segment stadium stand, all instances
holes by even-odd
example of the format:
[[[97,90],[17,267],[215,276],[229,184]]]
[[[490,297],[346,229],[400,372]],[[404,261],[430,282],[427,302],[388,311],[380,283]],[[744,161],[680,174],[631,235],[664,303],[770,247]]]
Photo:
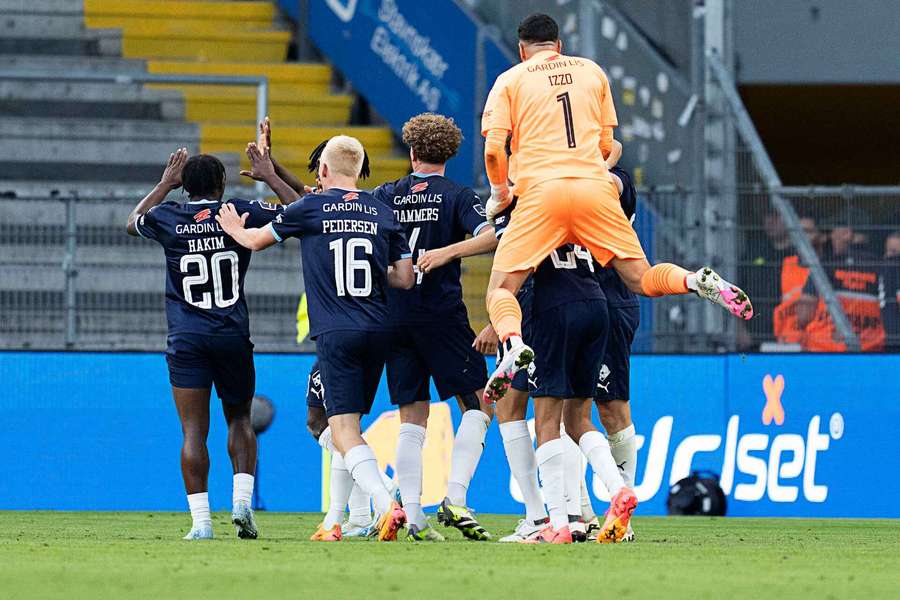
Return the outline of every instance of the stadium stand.
[[[291,33],[271,2],[249,1],[35,0],[26,4],[15,0],[1,0],[0,69],[46,73],[40,81],[0,81],[0,133],[7,142],[0,150],[4,168],[0,176],[0,254],[0,296],[4,310],[0,320],[2,347],[128,349],[160,349],[164,346],[163,273],[158,247],[124,236],[123,225],[130,209],[158,178],[165,158],[176,146],[218,155],[226,165],[229,184],[245,184],[228,194],[253,194],[237,173],[247,162],[242,150],[255,134],[255,89],[243,87],[54,81],[54,73],[128,74],[266,75],[270,82],[269,108],[275,127],[273,146],[280,161],[293,170],[304,172],[308,153],[321,140],[349,129],[369,148],[375,180],[400,177],[408,171],[408,160],[395,154],[391,131],[383,127],[348,127],[352,99],[348,94],[331,94],[332,71],[327,65],[286,63]],[[296,250],[292,245],[258,256],[247,282],[248,298],[254,314],[254,338],[259,348],[286,348],[293,344],[294,314],[301,287]]]

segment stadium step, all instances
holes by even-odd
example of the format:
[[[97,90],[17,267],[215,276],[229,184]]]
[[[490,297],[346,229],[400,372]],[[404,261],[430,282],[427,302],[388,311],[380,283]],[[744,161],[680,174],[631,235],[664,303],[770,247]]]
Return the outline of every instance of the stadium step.
[[[115,84],[42,81],[38,82],[0,81],[0,114],[7,116],[29,117],[80,118],[169,119],[183,119],[185,112],[184,100],[181,94],[174,90],[151,90],[135,84]]]
[[[0,0],[0,15],[4,16],[0,22],[0,54],[89,55],[118,55],[121,51],[121,35],[119,31],[100,28],[90,31],[85,31],[82,4],[77,0]]]

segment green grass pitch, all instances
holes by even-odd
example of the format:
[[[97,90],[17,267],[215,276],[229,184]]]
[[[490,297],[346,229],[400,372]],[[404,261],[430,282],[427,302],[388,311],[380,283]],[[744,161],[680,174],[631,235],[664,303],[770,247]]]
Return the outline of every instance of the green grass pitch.
[[[306,542],[320,518],[315,514],[258,513],[259,541],[237,541],[225,513],[214,515],[215,541],[185,542],[179,539],[190,521],[188,515],[168,513],[104,513],[0,512],[0,598],[113,598],[272,599],[291,598],[440,599],[545,598],[711,598],[809,598],[900,598],[900,521],[848,520],[664,518],[636,517],[637,542],[606,547],[593,543],[555,547],[466,542],[453,530],[445,530],[451,540],[445,544],[381,543],[358,540],[336,544]],[[506,534],[516,524],[513,517],[482,515],[482,522],[495,534]]]

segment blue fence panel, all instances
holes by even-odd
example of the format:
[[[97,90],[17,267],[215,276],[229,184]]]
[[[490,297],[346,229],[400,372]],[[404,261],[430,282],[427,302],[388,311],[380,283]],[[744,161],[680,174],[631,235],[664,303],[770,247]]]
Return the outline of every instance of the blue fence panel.
[[[454,118],[466,137],[457,157],[448,164],[448,177],[472,186],[477,165],[473,141],[481,135],[476,120],[482,109],[482,99],[477,95],[476,64],[477,24],[454,2],[420,2],[416,0],[328,0],[309,3],[309,33],[316,45],[391,126],[398,133],[407,119],[422,112],[438,112]],[[504,54],[488,39],[486,59],[488,87],[498,74],[510,66],[510,62],[496,59]]]
[[[784,516],[900,517],[900,461],[895,434],[900,422],[900,379],[894,376],[900,364],[897,355],[653,356],[633,358],[632,407],[640,443],[637,487],[641,514],[664,514],[668,486],[696,468],[720,473],[732,516]],[[186,507],[179,468],[180,430],[170,395],[164,356],[153,354],[27,353],[0,353],[0,377],[6,393],[0,398],[0,439],[16,453],[0,483],[0,509],[181,510]],[[321,453],[305,429],[305,386],[312,355],[257,355],[258,393],[272,398],[278,412],[271,428],[260,439],[260,484],[262,496],[269,510],[318,511],[321,497]],[[497,428],[493,425],[469,495],[471,503],[483,512],[521,513]],[[210,492],[213,508],[227,509],[231,496],[231,470],[225,447],[225,426],[215,405],[209,441],[212,465]],[[373,414],[363,421],[368,429],[380,413],[391,409],[383,381]],[[450,403],[452,422],[458,424],[459,414],[454,402]],[[593,481],[596,497],[604,499],[603,487]],[[425,469],[446,469],[448,461],[443,460]],[[865,502],[860,501],[860,485],[865,488]]]

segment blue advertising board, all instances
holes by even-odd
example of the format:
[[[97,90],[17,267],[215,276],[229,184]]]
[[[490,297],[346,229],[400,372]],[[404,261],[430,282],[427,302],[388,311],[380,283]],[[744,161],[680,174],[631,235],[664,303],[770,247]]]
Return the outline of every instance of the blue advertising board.
[[[448,164],[448,177],[473,186],[477,163],[474,153],[480,133],[479,121],[484,99],[478,95],[479,84],[476,80],[479,36],[477,23],[454,2],[422,2],[415,0],[320,0],[309,3],[308,31],[314,43],[397,133],[411,116],[424,112],[437,112],[454,118],[465,138],[457,157]],[[509,67],[511,62],[493,40],[484,37],[486,86],[490,86],[498,74]]]
[[[731,516],[864,517],[900,517],[900,454],[895,434],[900,426],[900,378],[895,377],[900,361],[897,355],[749,355],[685,356],[639,355],[632,361],[632,406],[640,446],[636,491],[641,502],[639,514],[663,514],[669,485],[698,468],[719,472]],[[0,352],[0,381],[5,382],[1,402],[0,438],[15,454],[0,481],[0,509],[184,510],[185,504],[179,467],[180,429],[170,395],[164,357],[158,354],[63,353]],[[317,511],[321,502],[321,451],[305,429],[305,386],[312,355],[257,355],[257,392],[272,399],[277,411],[272,427],[260,437],[260,492],[268,510]],[[484,454],[469,492],[470,503],[482,512],[520,514],[523,510],[509,472],[497,426],[489,428]],[[214,408],[209,441],[211,462],[210,495],[214,509],[229,508],[232,481],[223,420]],[[392,472],[394,418],[383,381],[374,410],[362,423],[383,467]],[[442,473],[447,469],[449,445],[429,449],[427,441],[425,472]],[[433,413],[446,416],[446,428],[459,423],[458,409],[453,401]],[[602,509],[606,491],[594,481],[595,508]]]

